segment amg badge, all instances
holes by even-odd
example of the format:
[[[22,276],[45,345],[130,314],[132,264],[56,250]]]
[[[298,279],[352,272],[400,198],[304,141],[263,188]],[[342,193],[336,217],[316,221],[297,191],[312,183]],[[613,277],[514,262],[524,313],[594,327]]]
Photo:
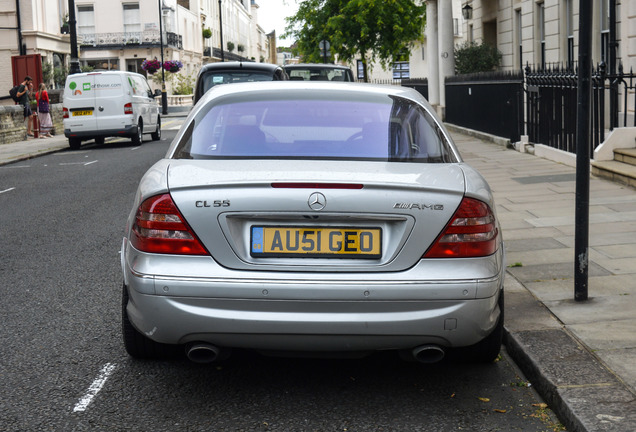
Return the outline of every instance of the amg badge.
[[[411,203],[395,203],[393,207],[395,209],[407,209],[430,210],[443,210],[444,206],[440,204],[433,204]]]

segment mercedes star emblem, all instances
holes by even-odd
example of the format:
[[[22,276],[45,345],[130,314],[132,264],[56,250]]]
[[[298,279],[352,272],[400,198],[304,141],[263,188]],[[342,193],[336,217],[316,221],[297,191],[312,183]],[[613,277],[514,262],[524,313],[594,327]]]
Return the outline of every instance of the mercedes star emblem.
[[[325,196],[321,193],[317,192],[315,192],[310,195],[308,202],[309,207],[313,210],[318,211],[323,210],[326,205],[326,200]]]

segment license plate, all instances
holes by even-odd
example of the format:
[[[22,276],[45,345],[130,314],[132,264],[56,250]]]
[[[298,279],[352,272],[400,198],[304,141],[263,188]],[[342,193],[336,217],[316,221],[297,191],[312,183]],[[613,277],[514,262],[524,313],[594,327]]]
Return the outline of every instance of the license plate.
[[[86,116],[93,115],[93,110],[79,110],[77,111],[72,111],[72,115],[75,116]]]
[[[381,257],[381,242],[382,232],[381,228],[331,227],[299,227],[251,226],[251,257],[293,257],[316,258],[359,258],[376,259]]]

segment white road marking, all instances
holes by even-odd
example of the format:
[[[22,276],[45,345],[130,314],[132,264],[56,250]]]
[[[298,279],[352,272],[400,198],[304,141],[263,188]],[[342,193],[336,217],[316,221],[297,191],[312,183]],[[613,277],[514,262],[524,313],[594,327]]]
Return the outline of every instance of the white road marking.
[[[19,165],[15,166],[13,165],[10,165],[2,167],[3,169],[18,168],[29,168],[32,166],[28,165]]]
[[[13,187],[5,190],[0,191],[0,194],[11,191],[16,189],[17,188]]]
[[[89,387],[86,393],[79,401],[74,407],[73,412],[81,412],[85,411],[88,406],[102,388],[107,380],[112,374],[116,368],[116,364],[108,363],[102,367],[99,375],[93,382]]]
[[[98,162],[98,160],[95,160],[90,162],[84,163],[85,166],[90,165],[94,163]]]

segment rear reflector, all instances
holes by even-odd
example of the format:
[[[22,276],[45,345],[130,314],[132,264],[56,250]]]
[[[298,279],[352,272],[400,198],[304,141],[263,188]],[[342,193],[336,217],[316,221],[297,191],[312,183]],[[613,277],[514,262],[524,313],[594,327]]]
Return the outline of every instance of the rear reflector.
[[[360,189],[364,188],[362,184],[355,184],[333,183],[287,183],[280,182],[276,183],[272,183],[271,186],[273,188],[292,188],[315,189]]]
[[[464,198],[449,224],[423,258],[457,258],[489,256],[497,250],[497,242],[498,230],[493,212],[486,203],[472,198]]]
[[[152,253],[190,255],[209,255],[183,218],[169,194],[165,194],[149,198],[142,203],[137,212],[131,240],[132,245],[140,251]]]

